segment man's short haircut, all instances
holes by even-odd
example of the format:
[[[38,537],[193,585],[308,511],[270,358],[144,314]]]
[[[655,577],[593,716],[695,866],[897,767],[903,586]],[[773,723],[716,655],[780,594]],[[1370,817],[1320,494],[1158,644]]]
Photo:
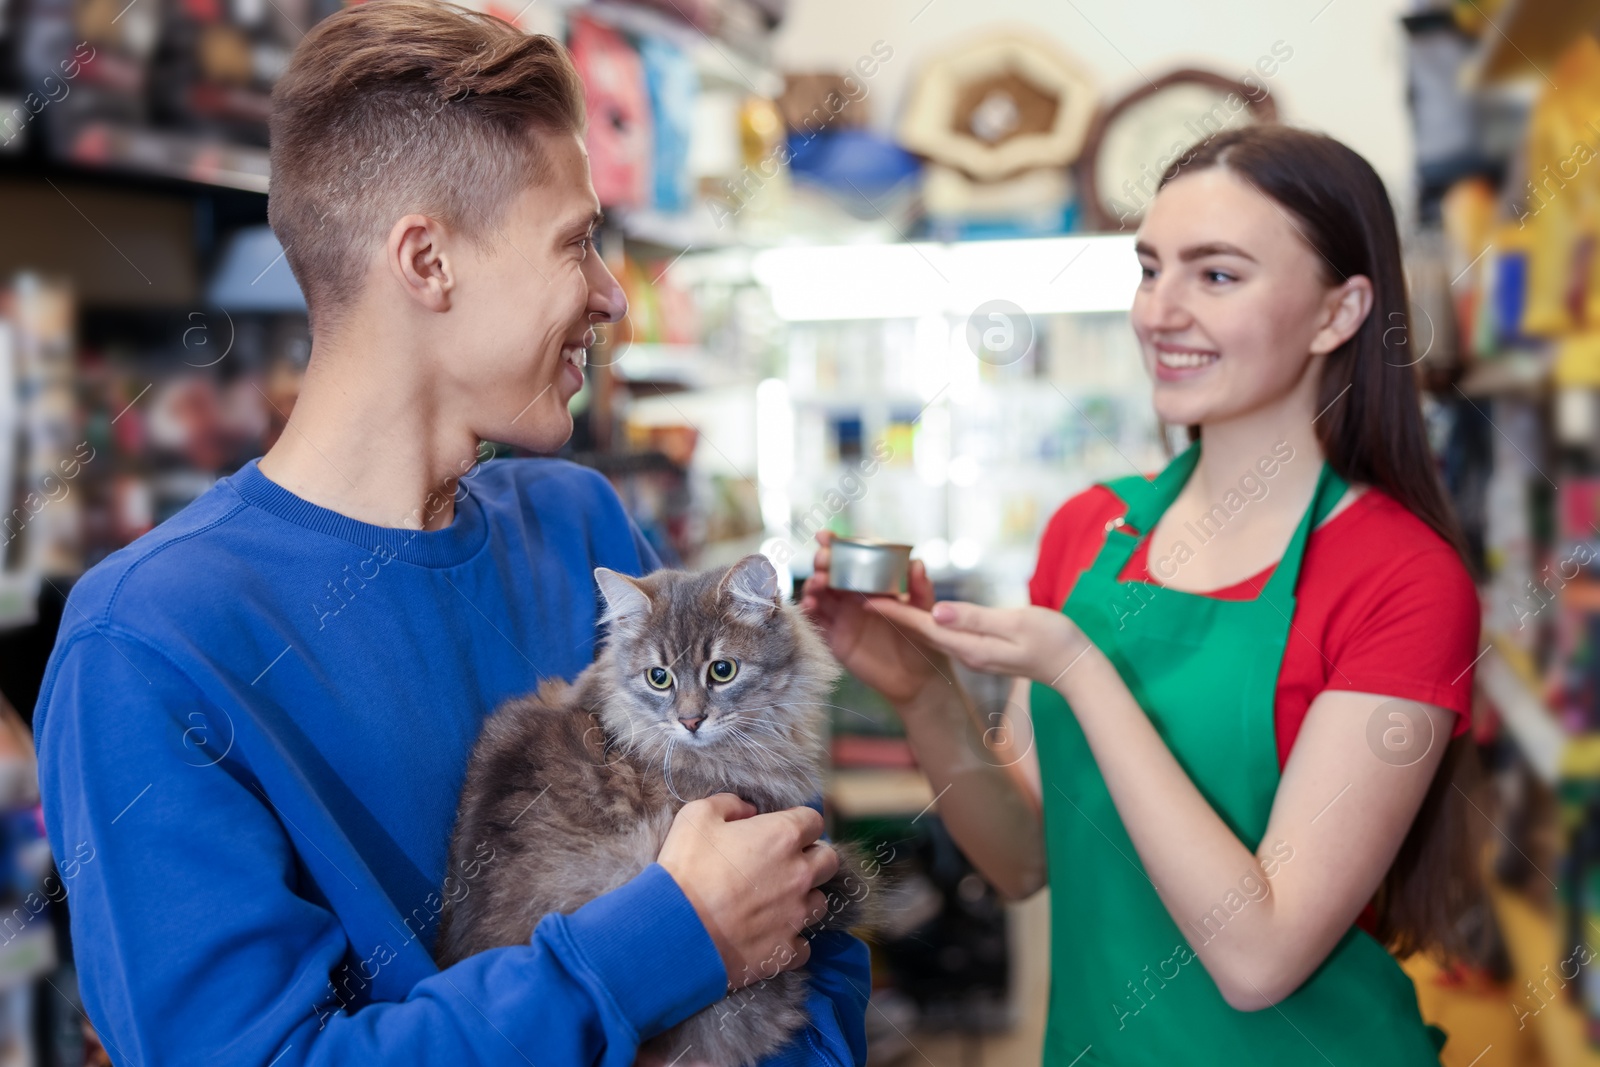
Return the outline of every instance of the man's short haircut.
[[[538,134],[580,131],[585,123],[582,84],[564,48],[549,36],[528,34],[499,18],[437,0],[371,0],[326,17],[300,42],[271,96],[269,220],[307,301],[314,329],[332,327],[359,298],[370,257],[399,218],[414,211],[438,220],[483,250],[491,245],[509,201],[545,176],[548,164]]]

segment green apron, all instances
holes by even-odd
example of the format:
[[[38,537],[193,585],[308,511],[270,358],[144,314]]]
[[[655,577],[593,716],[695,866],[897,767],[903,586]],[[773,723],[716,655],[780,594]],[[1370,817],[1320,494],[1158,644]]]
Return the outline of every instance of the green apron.
[[[1230,1007],[1190,947],[1226,933],[1226,923],[1259,900],[1265,885],[1244,875],[1231,887],[1218,885],[1215,909],[1176,923],[1149,882],[1074,714],[1057,691],[1036,683],[1030,700],[1041,769],[1052,919],[1052,975],[1044,1063],[1057,1067],[1236,1064],[1378,1067],[1437,1064],[1445,1033],[1421,1020],[1413,984],[1384,947],[1354,926],[1304,985],[1273,1007],[1246,1013]],[[1313,502],[1258,599],[1231,602],[1142,582],[1118,582],[1139,538],[1152,529],[1183,486],[1200,456],[1196,441],[1152,482],[1137,475],[1107,483],[1129,506],[1124,522],[1112,528],[1093,566],[1079,578],[1063,610],[1112,662],[1174,755],[1209,804],[1247,847],[1258,851],[1279,781],[1274,720],[1276,683],[1295,607],[1295,587],[1309,530],[1333,509],[1347,485],[1324,463]],[[1261,851],[1264,868],[1293,863],[1294,840]]]

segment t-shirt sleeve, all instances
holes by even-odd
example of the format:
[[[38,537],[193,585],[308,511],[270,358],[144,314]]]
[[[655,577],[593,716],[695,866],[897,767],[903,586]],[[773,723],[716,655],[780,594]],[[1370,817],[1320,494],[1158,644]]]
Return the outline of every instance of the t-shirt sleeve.
[[[1332,651],[1327,688],[1385,695],[1434,705],[1458,713],[1455,735],[1469,728],[1474,665],[1480,652],[1481,609],[1477,591],[1464,565],[1451,550],[1439,547],[1396,563],[1354,608],[1344,639]]]
[[[267,798],[222,716],[185,674],[133,635],[103,625],[58,648],[36,716],[41,788],[49,838],[68,891],[75,956],[86,1010],[116,1063],[324,1065],[363,1064],[632,1064],[638,1042],[721,998],[727,977],[714,945],[671,875],[658,865],[570,914],[545,916],[527,944],[493,949],[424,975],[400,998],[345,1008],[329,977],[348,959],[375,968],[400,965],[352,943],[338,917],[306,875],[305,855],[325,854],[312,820],[292,817]]]

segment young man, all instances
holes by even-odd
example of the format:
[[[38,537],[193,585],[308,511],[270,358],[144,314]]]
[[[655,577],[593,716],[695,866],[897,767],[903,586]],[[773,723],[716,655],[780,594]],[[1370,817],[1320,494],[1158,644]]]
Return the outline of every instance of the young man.
[[[117,1064],[631,1064],[638,1044],[778,966],[811,968],[810,1024],[772,1063],[863,1064],[866,946],[842,933],[797,936],[838,862],[809,807],[762,815],[726,794],[685,806],[655,863],[632,881],[570,914],[544,917],[527,944],[493,950],[439,971],[429,953],[444,895],[469,894],[492,853],[448,872],[446,849],[470,748],[488,711],[548,676],[574,677],[595,652],[595,566],[639,574],[657,564],[603,477],[557,460],[476,462],[480,439],[552,451],[565,440],[594,323],[620,319],[625,300],[591,244],[599,209],[583,151],[581,85],[558,44],[458,8],[415,0],[378,0],[328,17],[303,40],[273,96],[271,220],[309,303],[315,345],[289,428],[268,453],[84,577],[73,592],[35,716],[47,826],[67,887],[86,1008]]]

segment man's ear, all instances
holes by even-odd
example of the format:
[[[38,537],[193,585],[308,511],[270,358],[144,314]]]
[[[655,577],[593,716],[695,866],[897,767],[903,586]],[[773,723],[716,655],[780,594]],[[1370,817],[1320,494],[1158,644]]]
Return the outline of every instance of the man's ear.
[[[649,598],[633,579],[607,568],[601,567],[595,569],[594,576],[604,603],[600,622],[613,630],[635,630],[641,626],[648,615],[651,605]]]
[[[731,566],[719,585],[719,594],[729,602],[729,615],[748,625],[760,625],[769,619],[781,605],[777,572],[766,556],[752,553]]]
[[[1330,292],[1328,303],[1325,307],[1323,326],[1312,339],[1310,350],[1313,355],[1322,355],[1336,350],[1354,335],[1370,313],[1373,303],[1373,288],[1370,279],[1361,275],[1353,275]]]
[[[385,257],[390,274],[399,284],[405,295],[429,311],[447,311],[456,280],[453,259],[444,251],[445,229],[439,221],[426,215],[410,214],[397,221],[391,229],[385,248]]]

